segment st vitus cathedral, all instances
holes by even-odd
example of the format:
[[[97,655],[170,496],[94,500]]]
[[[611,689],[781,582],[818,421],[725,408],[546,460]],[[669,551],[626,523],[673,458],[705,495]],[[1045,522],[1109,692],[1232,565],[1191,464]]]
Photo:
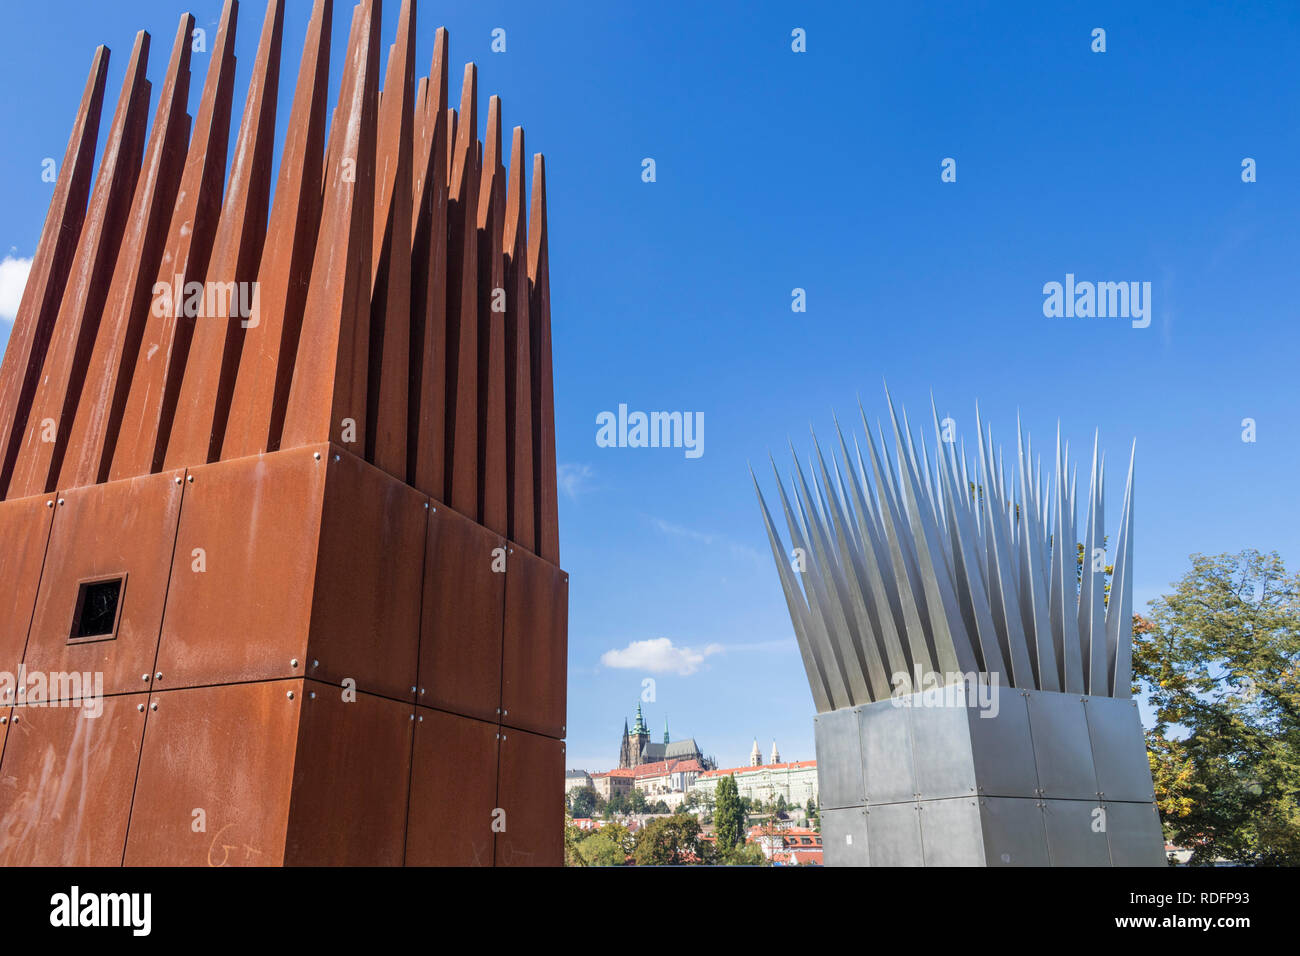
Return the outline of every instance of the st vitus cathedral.
[[[662,743],[652,742],[638,701],[635,722],[630,730],[626,718],[620,746],[618,768],[630,768],[662,761],[697,760],[704,770],[715,769],[715,762],[703,755],[693,738],[670,742],[666,719]]]

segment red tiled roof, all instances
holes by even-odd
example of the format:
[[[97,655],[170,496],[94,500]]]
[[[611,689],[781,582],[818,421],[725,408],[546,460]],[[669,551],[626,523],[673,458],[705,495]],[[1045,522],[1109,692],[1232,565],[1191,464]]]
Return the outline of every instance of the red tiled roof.
[[[696,759],[683,759],[644,764],[637,767],[632,770],[636,778],[664,775],[669,773],[699,771],[703,769]]]
[[[701,774],[702,777],[714,777],[757,772],[768,770],[786,770],[810,768],[816,768],[816,760],[802,761],[763,765],[755,767],[751,766],[722,769],[707,771]]]

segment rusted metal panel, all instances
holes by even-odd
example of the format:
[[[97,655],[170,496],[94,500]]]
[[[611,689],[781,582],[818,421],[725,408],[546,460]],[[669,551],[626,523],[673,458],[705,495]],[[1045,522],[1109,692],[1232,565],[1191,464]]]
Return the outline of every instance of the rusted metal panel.
[[[0,780],[0,866],[121,866],[146,714],[147,694],[132,694],[82,701],[72,706],[23,706],[12,708]]]
[[[409,701],[414,699],[418,658],[422,574],[426,543],[427,499],[409,486],[347,453],[334,448],[329,460],[312,608],[308,677],[335,683],[351,678],[359,689]]]
[[[401,865],[403,860],[415,706],[363,693],[346,702],[340,688],[307,680],[295,763],[285,855],[285,865]]]
[[[29,498],[0,502],[0,591],[0,606],[8,610],[0,615],[0,671],[15,673],[22,660],[38,592],[54,511],[54,498],[41,495]],[[4,697],[5,688],[0,688],[0,703],[12,702],[14,696]]]
[[[405,860],[407,866],[493,866],[496,834],[493,828],[493,813],[497,806],[497,787],[499,728],[493,724],[418,706],[415,730]]]
[[[565,736],[567,671],[568,575],[557,567],[520,548],[510,548],[507,564],[502,675],[502,723],[557,738]]]
[[[324,199],[319,234],[328,240],[317,244],[306,302],[300,343],[290,389],[281,445],[286,448],[332,440],[364,450],[365,444],[369,333],[369,305],[379,51],[379,20],[371,0],[363,0],[356,8],[329,146],[329,156],[339,161],[327,166]]]
[[[506,361],[506,438],[507,444],[508,538],[529,550],[536,550],[536,519],[534,503],[534,472],[529,293],[523,128],[517,126],[513,130],[505,227],[501,246],[506,256],[505,267],[507,299],[505,353]]]
[[[153,667],[156,656],[184,484],[180,471],[60,492],[56,499],[56,513],[25,657],[28,672],[103,672],[103,693],[114,694],[139,691],[153,687]],[[121,578],[120,616],[112,637],[74,638],[73,629],[82,583]]]
[[[222,459],[233,459],[278,449],[295,359],[320,218],[324,144],[328,97],[329,47],[333,4],[324,0],[315,0],[295,91],[265,245],[258,272],[258,292],[252,321],[245,335],[223,443]]]
[[[504,535],[508,530],[506,367],[505,307],[507,303],[504,256],[502,252],[505,204],[505,173],[502,163],[501,105],[499,97],[493,96],[490,101],[478,200],[478,342],[479,352],[478,389],[479,521],[490,529]]]
[[[33,399],[25,433],[13,468],[8,497],[21,497],[50,491],[56,483],[94,340],[101,317],[141,163],[147,126],[150,85],[145,76],[150,36],[142,31],[138,34],[79,240],[76,255],[66,278],[67,283]]]
[[[0,367],[0,500],[4,497],[18,448],[25,431],[31,404],[82,229],[91,182],[110,52],[102,45],[97,47],[49,208]]]
[[[498,806],[504,813],[503,826],[496,838],[496,866],[562,866],[564,850],[564,741],[503,727],[500,745],[498,792]]]
[[[544,157],[535,153],[531,202],[529,248],[529,276],[532,287],[530,306],[534,432],[533,446],[536,474],[534,495],[537,525],[537,554],[555,564],[559,565],[558,499],[555,448],[555,421],[550,308],[549,263]]]
[[[412,280],[411,244],[413,211],[414,55],[415,10],[412,0],[402,0],[396,41],[390,52],[379,115],[374,221],[372,240],[369,361],[365,458],[380,469],[405,481],[407,477],[409,390],[411,380]]]
[[[306,656],[329,447],[322,445],[198,467],[189,471],[185,505],[176,538],[177,545],[158,655],[159,687],[173,687],[294,676],[310,673]]]
[[[408,421],[408,469],[411,485],[434,498],[446,500],[445,480],[447,341],[447,181],[449,161],[448,82],[448,37],[446,29],[437,29],[430,78],[421,81],[423,100],[417,103],[414,204],[415,212],[412,248],[411,347],[411,406]]]
[[[505,540],[448,508],[435,505],[430,513],[425,567],[419,678],[419,703],[490,721],[498,721],[501,704],[502,629],[507,574],[492,570],[494,566],[506,568]]]
[[[187,283],[204,280],[221,208],[235,69],[234,49],[237,7],[233,0],[226,0],[208,70],[157,278],[174,295],[169,307],[149,310],[109,471],[111,481],[143,474],[161,468],[171,428],[194,323],[177,315],[176,304]]]
[[[183,467],[219,459],[247,324],[251,320],[252,290],[267,233],[266,219],[271,187],[284,8],[283,0],[272,0],[267,5],[261,39],[249,87],[244,113],[209,265],[205,275],[206,293],[202,316],[197,319],[180,386],[176,415],[168,440],[164,467]]]
[[[174,690],[151,695],[125,854],[127,866],[275,866],[283,863],[304,680],[284,680]]]
[[[106,480],[145,321],[150,309],[153,285],[181,177],[189,134],[189,119],[186,110],[190,79],[191,34],[196,20],[188,13],[181,17],[144,158],[106,300],[69,433],[57,486],[76,487]]]
[[[465,67],[452,166],[448,208],[449,242],[448,252],[447,361],[447,494],[444,499],[456,510],[478,520],[478,478],[477,425],[478,411],[477,220],[478,190],[477,155],[477,72],[472,62]]]

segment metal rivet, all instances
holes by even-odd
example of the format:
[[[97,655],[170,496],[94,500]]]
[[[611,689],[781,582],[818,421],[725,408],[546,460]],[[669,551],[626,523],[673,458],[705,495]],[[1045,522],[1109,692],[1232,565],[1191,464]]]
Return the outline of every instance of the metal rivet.
[[[54,500],[51,500],[47,501],[47,508],[53,508],[54,504]]]
[[[498,715],[501,714],[501,709],[499,706],[497,709],[496,707],[496,712]]]
[[[319,667],[319,660],[314,659],[312,664],[313,668]]]
[[[162,680],[163,676],[163,672],[157,672],[155,675],[155,679],[158,680]]]
[[[141,679],[146,682],[149,681],[149,674],[145,673],[141,675]]]
[[[426,501],[424,504],[425,509],[427,510],[430,508],[430,504]]]
[[[296,659],[291,659],[291,667],[296,668],[298,667],[299,663],[298,659],[294,658]]]
[[[16,713],[12,718],[12,722],[15,724],[19,722],[19,717]]]
[[[58,498],[58,505],[61,506],[61,507],[65,505],[65,499],[60,498],[59,500]]]
[[[413,721],[415,720],[415,715],[413,714],[410,715],[410,720]]]
[[[316,693],[313,691],[309,693],[309,699],[313,699],[313,701],[316,697]]]
[[[413,685],[411,688],[411,692],[414,693],[417,691],[417,687]]]
[[[506,710],[502,709],[502,716],[508,716],[508,710]]]
[[[417,717],[418,722],[423,722],[423,716],[421,715]]]
[[[295,693],[291,690],[287,692],[287,698],[291,700],[294,699]]]
[[[177,476],[175,479],[175,484],[179,485],[183,482],[182,481],[181,477]]]
[[[503,733],[501,736],[501,740],[503,741],[507,740],[507,735]]]
[[[8,717],[0,717],[0,725],[7,724],[8,722]]]
[[[193,475],[189,475],[186,479],[188,483],[193,483],[194,481],[194,477]]]
[[[145,709],[145,705],[142,703],[137,705],[137,710],[142,713]]]
[[[314,459],[318,461],[321,460],[322,456],[321,453],[317,452],[314,455]]]
[[[341,459],[341,456],[337,454],[334,457],[334,461],[338,463]]]
[[[150,705],[151,710],[155,711],[159,708],[157,702],[152,702]]]

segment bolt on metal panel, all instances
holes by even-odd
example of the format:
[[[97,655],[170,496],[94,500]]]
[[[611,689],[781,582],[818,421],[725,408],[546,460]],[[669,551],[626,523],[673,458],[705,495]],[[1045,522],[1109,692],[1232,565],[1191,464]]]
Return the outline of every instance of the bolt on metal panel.
[[[818,714],[814,719],[815,740],[818,775],[818,798],[824,813],[829,808],[859,807],[865,804],[866,798],[858,723],[858,708],[842,708]]]
[[[1022,691],[999,685],[996,698],[997,706],[996,714],[989,711],[972,711],[968,712],[972,752],[978,789],[981,795],[1034,798],[1039,787],[1026,697]]]
[[[40,495],[34,497],[0,502],[0,540],[5,544],[0,549],[0,606],[9,610],[0,616],[0,671],[16,673],[22,660],[39,588],[52,521],[56,510],[52,496]],[[0,688],[0,704],[13,702],[15,688]]]
[[[502,727],[501,733],[497,799],[499,811],[495,861],[497,866],[563,866],[563,827],[557,823],[563,819],[564,742],[553,738]]]
[[[986,864],[990,866],[1047,866],[1049,862],[1041,806],[1041,801],[1017,798],[988,797],[980,799],[981,824],[986,856]]]
[[[502,731],[498,725],[422,707],[417,708],[406,841],[405,866],[494,866],[496,834],[492,826],[497,803],[498,750]],[[448,786],[448,768],[455,768],[456,786]]]
[[[896,803],[869,806],[867,810],[867,828],[872,866],[924,866],[923,846],[921,841],[920,804],[910,801],[905,803]]]
[[[954,797],[973,797],[977,792],[977,781],[973,756],[970,724],[972,716],[965,703],[935,706],[923,705],[914,694],[910,706],[901,709],[909,719],[913,749],[915,756],[916,788],[919,799],[930,800]]]
[[[868,805],[889,804],[914,800],[918,790],[913,760],[913,751],[909,725],[907,698],[903,698],[904,706],[899,706],[892,700],[882,701],[859,708],[859,731]]]
[[[566,723],[566,696],[568,575],[555,565],[520,548],[508,546],[502,666],[502,723],[557,738],[563,737]]]
[[[837,808],[823,808],[820,812],[824,864],[828,866],[870,866],[870,858],[867,834],[867,820],[865,808],[852,806]]]
[[[1099,792],[1106,801],[1154,802],[1155,797],[1142,727],[1135,701],[1123,698],[1088,697],[1085,707]]]
[[[1043,800],[1042,804],[1050,864],[1054,866],[1110,866],[1110,857],[1106,829],[1109,822],[1102,806],[1098,801],[1072,800]]]
[[[143,706],[148,694],[132,694],[103,698],[91,698],[61,706],[22,706],[3,710],[7,725],[0,727],[0,743],[4,748],[3,772],[0,776],[0,866],[117,866],[121,865],[145,720]]]
[[[1109,841],[1111,861],[1112,866],[1168,866],[1168,861],[1164,851],[1164,839],[1157,808],[1153,803],[1114,803],[1105,803],[1107,827],[1106,834]]]
[[[928,801],[920,802],[920,822],[925,866],[984,866],[985,852],[980,823],[980,811],[978,800],[970,796]]]
[[[1078,694],[1031,691],[1027,699],[1035,758],[1042,797],[1054,799],[1096,800],[1098,791],[1083,701]]]

